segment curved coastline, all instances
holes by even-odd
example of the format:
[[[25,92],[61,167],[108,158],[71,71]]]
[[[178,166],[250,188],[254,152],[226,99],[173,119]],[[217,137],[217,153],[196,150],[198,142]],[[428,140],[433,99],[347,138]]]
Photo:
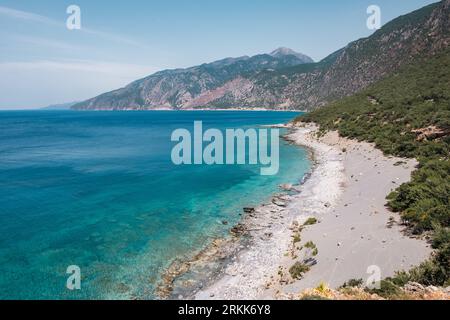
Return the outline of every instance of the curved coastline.
[[[367,267],[373,265],[380,266],[382,277],[391,276],[396,270],[407,269],[425,260],[431,252],[427,243],[420,239],[413,239],[402,233],[401,224],[391,219],[393,215],[385,207],[385,198],[389,191],[408,180],[417,163],[414,159],[387,158],[370,144],[341,138],[335,131],[320,139],[316,138],[317,127],[310,125],[299,127],[290,124],[281,126],[290,130],[285,139],[308,150],[313,163],[311,171],[298,186],[289,186],[292,192],[275,195],[270,202],[249,210],[238,225],[232,228],[232,236],[225,239],[218,239],[191,260],[172,264],[163,277],[164,281],[159,293],[162,298],[177,299],[213,299],[236,300],[271,299],[295,299],[295,295],[306,289],[315,287],[322,281],[335,288],[352,278],[367,278]],[[303,261],[305,254],[301,253],[303,246],[297,245],[293,238],[300,229],[303,245],[307,241],[317,244],[318,256],[314,257],[311,269],[302,279],[293,279],[289,274],[289,268],[297,261]],[[301,227],[312,216],[320,223],[306,227]],[[197,275],[201,280],[196,282],[191,279]],[[403,166],[395,165],[402,160]]]
[[[344,178],[342,164],[337,157],[339,153],[337,149],[317,142],[310,138],[311,128],[298,128],[288,125],[291,131],[285,138],[291,142],[309,150],[313,165],[310,175],[297,189],[297,193],[284,198],[285,202],[282,207],[275,204],[263,205],[257,209],[257,217],[252,223],[260,228],[253,231],[250,235],[253,241],[250,247],[238,253],[233,263],[226,267],[222,276],[208,287],[195,294],[195,299],[220,299],[231,300],[272,299],[279,291],[278,286],[288,284],[284,276],[285,272],[285,266],[291,259],[289,252],[292,250],[292,241],[293,231],[296,225],[302,225],[309,217],[313,217],[335,205],[343,190],[342,185]],[[264,236],[268,233],[272,234],[269,238]],[[325,188],[329,192],[322,192]]]
[[[307,146],[302,146],[307,152],[311,163],[311,167],[308,172],[299,175],[297,184],[292,185],[288,184],[279,186],[280,192],[270,195],[268,200],[255,207],[243,208],[240,221],[230,229],[229,236],[214,239],[211,243],[188,259],[183,260],[178,259],[171,263],[163,273],[160,281],[156,289],[156,295],[161,299],[194,299],[197,294],[213,285],[229,272],[229,268],[238,261],[243,253],[259,251],[258,246],[259,242],[266,242],[272,239],[274,230],[278,230],[280,226],[288,226],[286,218],[291,219],[286,213],[293,200],[301,191],[315,170],[316,163],[312,149]],[[296,144],[290,137],[292,129],[290,125],[279,124],[265,126],[288,129],[288,133],[281,137],[289,143]]]

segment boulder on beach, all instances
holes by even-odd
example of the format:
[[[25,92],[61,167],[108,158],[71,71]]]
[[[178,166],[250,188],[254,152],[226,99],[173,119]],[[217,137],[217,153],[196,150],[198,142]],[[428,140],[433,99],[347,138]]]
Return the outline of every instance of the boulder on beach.
[[[276,205],[277,206],[281,207],[285,207],[287,206],[286,202],[283,201],[278,198],[273,198],[272,201],[272,203]]]

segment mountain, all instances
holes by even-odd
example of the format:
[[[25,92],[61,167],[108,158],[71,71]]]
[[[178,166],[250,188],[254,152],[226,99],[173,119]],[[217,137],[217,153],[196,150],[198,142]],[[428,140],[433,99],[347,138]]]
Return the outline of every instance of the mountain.
[[[187,69],[171,70],[163,71],[132,83],[126,87],[97,97],[78,104],[72,107],[78,109],[155,109],[159,108],[180,109],[241,107],[245,108],[292,109],[310,110],[324,105],[328,102],[353,94],[383,78],[419,57],[432,56],[448,47],[450,42],[450,0],[444,0],[395,19],[369,37],[357,40],[351,43],[317,63],[307,63],[311,60],[284,48],[280,48],[269,54],[251,57],[231,58]]]
[[[283,68],[297,66],[313,59],[290,50],[285,53],[279,52],[275,55],[263,54],[250,57],[228,58],[210,63],[185,69],[166,70],[158,72],[143,79],[134,82],[124,88],[110,92],[84,102],[75,105],[73,109],[153,109],[160,108],[181,109],[192,108],[204,105],[222,96],[224,92],[238,89],[242,79],[263,70],[277,70]]]
[[[277,49],[270,53],[271,56],[277,58],[282,58],[283,56],[287,56],[291,55],[296,57],[302,61],[304,63],[314,63],[314,60],[307,56],[303,54],[299,53],[296,52],[291,49],[285,47],[281,47]]]
[[[277,108],[282,107],[308,109],[316,108],[336,99],[353,94],[390,74],[402,66],[411,62],[416,57],[432,56],[450,45],[450,1],[446,0],[426,7],[395,19],[369,37],[355,41],[316,64],[312,65],[304,65],[285,69],[275,72],[262,72],[248,79],[252,86],[252,91],[240,92],[235,96],[246,96],[245,100],[236,99],[232,94],[222,100],[222,105],[242,105],[253,106],[257,105]]]
[[[41,108],[43,110],[69,110],[75,105],[80,102],[70,102],[68,103],[56,104]]]

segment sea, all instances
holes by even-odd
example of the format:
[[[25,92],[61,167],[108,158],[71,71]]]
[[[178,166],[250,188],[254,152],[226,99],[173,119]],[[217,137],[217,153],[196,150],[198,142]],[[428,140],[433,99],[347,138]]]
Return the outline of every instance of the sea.
[[[192,131],[195,121],[203,121],[204,128],[229,129],[263,128],[268,125],[288,122],[300,114],[295,112],[195,111],[141,111],[131,112],[46,111],[0,111],[0,299],[155,299],[155,288],[161,280],[161,275],[173,261],[187,259],[207,246],[215,239],[227,236],[231,227],[240,221],[243,207],[252,207],[270,200],[271,196],[279,192],[281,184],[298,184],[311,168],[307,150],[290,144],[280,137],[280,168],[278,174],[271,176],[260,175],[260,165],[174,165],[171,159],[171,151],[176,143],[171,141],[171,133],[180,127]],[[79,288],[72,280],[80,274]]]

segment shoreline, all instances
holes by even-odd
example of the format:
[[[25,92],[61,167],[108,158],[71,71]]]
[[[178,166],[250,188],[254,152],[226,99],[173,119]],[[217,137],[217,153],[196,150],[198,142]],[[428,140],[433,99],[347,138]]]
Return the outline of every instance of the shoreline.
[[[256,299],[289,299],[307,288],[314,288],[323,282],[335,289],[349,279],[369,280],[368,268],[375,266],[379,268],[381,278],[391,276],[397,271],[408,269],[426,260],[432,251],[425,241],[406,236],[396,214],[389,212],[385,206],[388,193],[409,180],[412,172],[417,164],[416,160],[386,157],[371,144],[340,138],[335,131],[320,139],[313,136],[316,127],[310,125],[303,127],[291,127],[292,131],[287,136],[288,140],[311,151],[314,164],[309,179],[297,188],[298,194],[281,197],[281,201],[256,207],[253,219],[247,222],[251,230],[248,235],[252,240],[247,247],[237,252],[230,263],[223,267],[222,274],[211,283],[194,294],[195,299],[251,300]],[[306,262],[310,264],[310,270],[300,279],[293,279],[288,270],[296,262]],[[317,224],[303,227],[304,222],[313,217],[318,220]],[[317,253],[304,248],[309,241],[317,248]],[[302,241],[293,240],[298,236]]]
[[[284,214],[287,210],[287,205],[299,194],[302,187],[309,179],[314,171],[314,155],[311,148],[305,147],[312,165],[310,169],[304,176],[299,176],[296,184],[279,185],[279,191],[269,196],[269,200],[255,207],[243,208],[240,221],[231,228],[228,236],[214,239],[211,243],[201,250],[193,254],[192,258],[185,260],[176,260],[170,264],[161,277],[162,281],[157,285],[156,296],[162,299],[195,299],[198,294],[221,279],[222,275],[235,273],[227,268],[236,262],[242,253],[252,251],[257,240],[269,241],[273,235],[272,229],[283,227],[285,231],[287,225]],[[284,124],[265,125],[261,127],[291,129],[291,126]],[[289,143],[293,144],[288,133],[280,137]]]

